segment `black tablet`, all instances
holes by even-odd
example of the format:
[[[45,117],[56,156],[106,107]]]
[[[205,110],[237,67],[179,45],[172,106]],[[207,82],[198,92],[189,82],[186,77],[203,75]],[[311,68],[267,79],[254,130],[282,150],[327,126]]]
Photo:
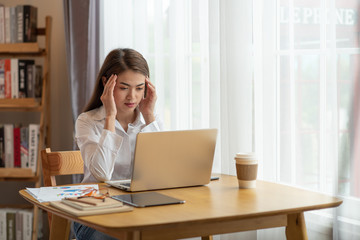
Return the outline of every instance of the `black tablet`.
[[[112,198],[121,201],[126,204],[136,207],[141,207],[158,206],[163,205],[176,204],[185,203],[185,201],[162,194],[161,194],[157,192],[145,192],[141,193],[127,194],[122,195],[118,195],[112,196]]]

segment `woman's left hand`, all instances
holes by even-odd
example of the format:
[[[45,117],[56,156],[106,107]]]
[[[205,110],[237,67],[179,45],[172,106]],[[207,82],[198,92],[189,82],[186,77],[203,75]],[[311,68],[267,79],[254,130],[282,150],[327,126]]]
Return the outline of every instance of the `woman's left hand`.
[[[145,80],[145,83],[147,87],[146,97],[142,99],[142,100],[139,105],[139,109],[143,116],[147,124],[148,124],[155,120],[154,113],[155,105],[157,98],[155,87],[149,80],[147,77]]]

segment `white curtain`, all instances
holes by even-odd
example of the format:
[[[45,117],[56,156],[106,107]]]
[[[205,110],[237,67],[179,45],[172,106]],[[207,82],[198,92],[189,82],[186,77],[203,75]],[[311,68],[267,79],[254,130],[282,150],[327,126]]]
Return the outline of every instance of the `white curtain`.
[[[117,47],[128,47],[136,49],[144,55],[150,66],[150,78],[156,85],[158,97],[157,112],[162,118],[167,129],[188,129],[214,127],[219,129],[219,134],[213,171],[235,175],[233,155],[238,151],[256,151],[260,158],[259,178],[292,185],[341,197],[345,200],[340,208],[314,212],[305,215],[310,239],[359,239],[360,212],[359,203],[359,175],[356,170],[359,164],[355,138],[359,138],[359,127],[355,128],[359,113],[358,106],[352,99],[359,99],[358,66],[358,1],[317,0],[313,1],[287,0],[183,0],[107,0],[102,2],[101,62],[110,50]],[[246,239],[285,239],[284,228],[217,236],[216,239],[236,239],[240,237]]]
[[[262,158],[262,178],[269,180],[292,185],[340,197],[344,202],[339,208],[311,212],[306,215],[307,228],[310,239],[360,239],[359,152],[358,154],[359,120],[359,27],[358,17],[359,1],[329,0],[302,1],[296,0],[262,0],[254,5],[255,32],[263,38],[254,40],[254,49],[261,49],[254,55],[256,64],[254,73],[255,85],[255,100],[256,147]],[[258,239],[285,239],[284,236],[273,230],[258,231]]]

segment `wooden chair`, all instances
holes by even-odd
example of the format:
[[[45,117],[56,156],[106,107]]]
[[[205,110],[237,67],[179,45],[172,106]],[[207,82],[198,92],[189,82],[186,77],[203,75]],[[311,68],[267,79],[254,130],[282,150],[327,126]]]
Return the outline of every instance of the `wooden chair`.
[[[44,187],[52,186],[56,186],[56,176],[78,174],[84,174],[84,169],[83,162],[80,151],[63,151],[51,152],[51,148],[47,148],[41,151],[42,167]],[[70,222],[68,221],[62,224],[67,224],[67,229],[66,233],[61,233],[69,237],[70,229]],[[51,213],[48,213],[49,227],[52,223],[52,218]],[[50,233],[50,237],[51,235],[55,235],[58,233]]]

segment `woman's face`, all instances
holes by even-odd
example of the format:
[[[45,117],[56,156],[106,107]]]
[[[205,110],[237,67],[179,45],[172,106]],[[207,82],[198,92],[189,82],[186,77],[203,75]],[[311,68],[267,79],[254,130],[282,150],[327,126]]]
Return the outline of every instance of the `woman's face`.
[[[115,86],[113,94],[118,113],[129,113],[134,112],[135,109],[139,104],[143,98],[144,94],[145,85],[145,81],[146,77],[140,73],[130,70],[128,70],[118,75]]]

